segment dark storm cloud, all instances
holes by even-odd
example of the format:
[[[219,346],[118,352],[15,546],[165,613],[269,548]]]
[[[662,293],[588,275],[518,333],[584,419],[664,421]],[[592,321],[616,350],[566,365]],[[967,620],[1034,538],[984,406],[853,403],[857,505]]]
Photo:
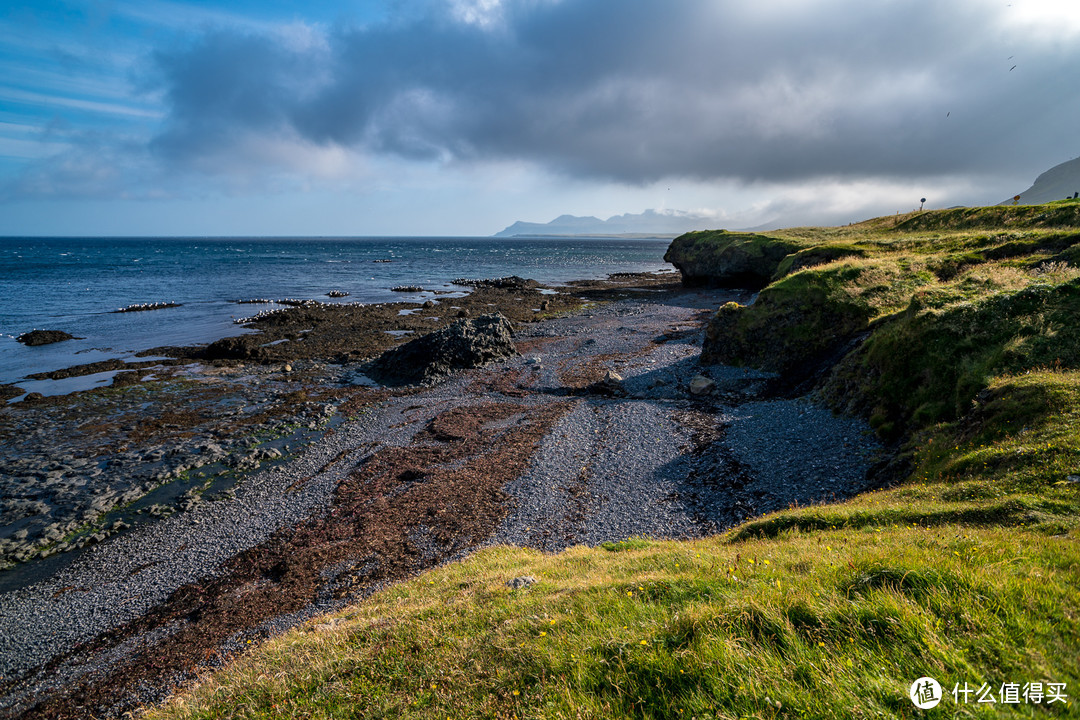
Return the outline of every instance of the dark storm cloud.
[[[1080,97],[1072,73],[1080,64],[1080,47],[1040,42],[1007,32],[986,3],[919,0],[904,2],[730,3],[677,0],[506,0],[490,24],[463,23],[448,10],[411,15],[409,20],[361,28],[338,27],[316,43],[285,42],[282,37],[222,31],[207,34],[186,48],[158,54],[157,63],[171,113],[153,148],[175,163],[226,164],[233,148],[250,137],[274,137],[420,159],[525,160],[571,175],[637,183],[675,176],[701,179],[790,180],[816,176],[903,176],[981,172],[1057,162],[1063,155],[1047,137],[1075,149],[1073,120],[1080,115]]]

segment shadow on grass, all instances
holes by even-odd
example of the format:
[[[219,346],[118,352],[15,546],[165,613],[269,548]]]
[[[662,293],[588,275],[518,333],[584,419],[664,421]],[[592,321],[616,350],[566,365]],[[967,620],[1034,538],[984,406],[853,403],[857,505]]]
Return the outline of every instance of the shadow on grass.
[[[1068,504],[1015,498],[1001,503],[979,507],[968,507],[949,509],[920,510],[916,508],[848,512],[830,512],[801,515],[783,514],[746,523],[728,537],[731,542],[775,538],[786,532],[810,532],[840,529],[855,529],[897,525],[931,527],[950,525],[983,526],[1019,526],[1060,519],[1074,513],[1075,509]]]

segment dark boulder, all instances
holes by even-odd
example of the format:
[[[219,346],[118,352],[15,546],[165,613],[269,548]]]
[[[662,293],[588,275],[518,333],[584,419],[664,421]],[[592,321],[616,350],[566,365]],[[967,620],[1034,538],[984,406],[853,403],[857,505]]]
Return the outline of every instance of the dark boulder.
[[[259,362],[265,360],[268,354],[262,345],[266,339],[260,335],[244,335],[234,337],[224,338],[214,342],[207,346],[202,353],[203,359],[210,360],[228,359],[233,360],[247,360]]]
[[[66,332],[57,330],[34,330],[20,335],[15,339],[21,343],[28,346],[39,346],[74,339],[80,339]]]
[[[384,385],[432,385],[444,380],[457,370],[477,367],[518,354],[511,338],[512,329],[510,323],[501,314],[488,314],[472,319],[460,320],[445,328],[408,342],[385,352],[366,367],[365,375]]]

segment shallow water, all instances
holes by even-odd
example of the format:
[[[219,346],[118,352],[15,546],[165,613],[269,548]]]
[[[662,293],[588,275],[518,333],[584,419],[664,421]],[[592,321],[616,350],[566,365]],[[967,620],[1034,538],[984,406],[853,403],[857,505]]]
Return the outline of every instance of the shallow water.
[[[232,321],[278,305],[239,306],[234,300],[260,298],[316,299],[325,302],[365,302],[423,301],[431,293],[393,293],[391,287],[418,284],[429,290],[461,290],[451,280],[517,275],[551,283],[605,276],[609,273],[669,269],[663,258],[669,239],[524,238],[4,238],[0,240],[0,383],[14,382],[28,374],[129,355],[153,347],[207,342],[242,332]],[[15,336],[33,329],[62,329],[82,339],[32,348],[16,343]],[[135,304],[173,302],[182,306],[141,312],[115,313],[117,309]],[[347,297],[329,298],[330,290],[350,293]]]

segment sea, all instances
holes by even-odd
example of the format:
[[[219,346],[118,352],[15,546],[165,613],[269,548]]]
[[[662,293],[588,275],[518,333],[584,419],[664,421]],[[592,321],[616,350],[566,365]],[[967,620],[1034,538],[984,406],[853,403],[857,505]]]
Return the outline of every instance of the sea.
[[[113,358],[125,359],[153,347],[206,343],[245,331],[233,321],[279,305],[240,305],[237,299],[311,299],[327,302],[363,302],[423,301],[435,291],[466,290],[451,283],[458,278],[489,278],[516,275],[550,284],[605,277],[612,273],[672,269],[662,258],[670,239],[429,237],[287,238],[0,238],[0,383],[16,383],[29,390],[25,375]],[[33,329],[63,330],[82,339],[35,347],[22,346],[14,338]],[[149,303],[175,303],[180,306],[140,312],[115,313],[120,308]],[[33,388],[48,395],[71,390],[58,383]],[[423,286],[423,293],[392,292],[393,286]],[[328,298],[330,291],[347,292],[348,297]]]

